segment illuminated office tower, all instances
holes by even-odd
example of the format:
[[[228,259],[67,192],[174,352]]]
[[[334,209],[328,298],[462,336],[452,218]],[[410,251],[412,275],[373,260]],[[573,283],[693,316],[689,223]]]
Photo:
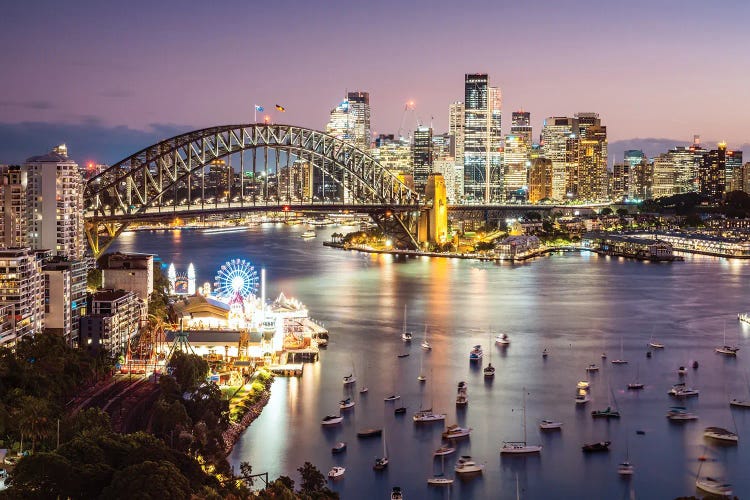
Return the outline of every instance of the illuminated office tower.
[[[412,153],[412,158],[415,188],[420,194],[424,194],[427,179],[432,172],[433,158],[433,132],[431,127],[418,127],[413,136]]]
[[[553,177],[552,160],[545,158],[538,157],[531,160],[531,165],[529,175],[529,184],[528,201],[532,203],[537,203],[542,200],[551,198],[552,194],[552,183]]]
[[[465,134],[464,119],[465,107],[463,102],[455,102],[449,105],[449,134],[453,137],[452,144],[453,148],[452,155],[455,159],[455,164],[463,166],[464,160],[464,152]]]
[[[412,147],[406,138],[395,138],[393,134],[386,135],[382,134],[375,140],[375,146],[369,150],[371,156],[381,164],[385,168],[395,174],[413,175],[412,152]]]
[[[505,135],[503,154],[503,178],[506,198],[525,199],[528,186],[528,174],[531,163],[532,131],[529,112],[519,111],[512,113],[510,134]]]
[[[520,136],[530,150],[532,146],[532,129],[530,116],[530,112],[521,110],[512,113],[510,133],[515,136]]]
[[[727,144],[722,142],[717,145],[717,149],[708,151],[703,157],[698,174],[699,179],[700,193],[715,200],[719,199],[724,195],[725,187]]]
[[[653,169],[652,192],[652,198],[658,198],[672,196],[675,192],[675,165],[673,155],[668,152],[653,158]]]
[[[66,145],[61,145],[48,154],[29,158],[25,166],[28,173],[27,196],[28,230],[28,244],[34,249],[42,249],[51,250],[53,254],[67,257],[68,259],[79,260],[83,257],[84,247],[83,190],[84,186],[78,165],[68,157]]]
[[[613,166],[613,178],[611,195],[612,199],[627,199],[638,198],[635,194],[635,178],[639,170],[643,174],[643,168],[638,169],[648,161],[643,152],[639,150],[625,150],[623,162],[617,163]]]
[[[465,74],[464,123],[464,193],[467,200],[477,202],[482,201],[486,203],[501,201],[503,197],[503,187],[501,156],[502,141],[501,128],[501,93],[497,87],[490,87],[488,74]]]
[[[577,199],[594,201],[605,199],[607,194],[607,169],[608,147],[606,126],[601,126],[601,121],[597,113],[577,113],[575,116],[578,121],[580,139],[578,145],[578,164],[574,167],[575,171],[573,175],[576,179],[575,185],[570,186]]]
[[[8,166],[2,165],[0,169],[0,195],[2,206],[2,215],[0,215],[0,229],[2,229],[2,239],[0,243],[3,248],[18,248],[27,246],[26,242],[27,236],[27,171],[18,165]]]
[[[550,160],[552,164],[552,183],[551,198],[557,200],[565,200],[567,196],[568,181],[566,173],[575,171],[577,166],[577,153],[579,130],[578,119],[569,117],[550,117],[544,120],[542,132],[542,149],[544,157]],[[571,179],[571,185],[574,184],[575,179]]]
[[[737,186],[733,180],[738,177],[742,177],[738,173],[741,169],[743,165],[743,152],[740,150],[727,150],[726,154],[725,169],[725,181],[726,191],[737,190],[742,190],[742,188]]]

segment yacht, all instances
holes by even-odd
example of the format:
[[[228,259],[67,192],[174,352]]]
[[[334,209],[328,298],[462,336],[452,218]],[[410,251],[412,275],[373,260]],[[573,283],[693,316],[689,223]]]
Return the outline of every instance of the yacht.
[[[617,471],[619,475],[625,476],[629,476],[633,475],[634,471],[634,466],[628,461],[624,461],[618,465],[618,467]]]
[[[724,345],[722,346],[714,348],[716,352],[722,354],[730,356],[736,356],[737,352],[739,349],[739,347]]]
[[[726,429],[717,427],[707,427],[704,431],[704,437],[710,438],[725,442],[734,443],[738,443],[738,435],[735,433]]]
[[[502,454],[521,454],[540,453],[542,449],[542,445],[528,445],[527,442],[526,415],[526,390],[524,386],[523,391],[522,423],[523,435],[523,441],[516,441],[518,442],[508,441],[504,442],[500,452]]]
[[[430,407],[429,409],[421,410],[413,415],[413,422],[429,422],[444,421],[446,417],[446,414],[434,413]]]
[[[608,451],[609,445],[612,443],[609,441],[603,441],[594,443],[586,444],[582,445],[582,451],[590,453],[591,452],[601,452]]]
[[[700,391],[695,389],[686,387],[685,383],[680,383],[674,385],[668,392],[669,395],[676,397],[683,397],[698,396]]]
[[[540,422],[539,426],[541,430],[556,430],[561,429],[561,428],[563,424],[560,422],[545,419]]]
[[[384,398],[384,401],[395,401],[399,399],[400,399],[400,395],[394,395],[396,394],[392,395],[391,395]]]
[[[594,372],[599,370],[599,367],[595,364],[589,364],[587,368],[586,369],[587,372]]]
[[[590,397],[585,391],[581,391],[576,395],[575,399],[575,403],[578,404],[585,404],[589,402],[590,401]]]
[[[495,368],[490,362],[488,366],[483,369],[483,373],[485,378],[489,378],[494,377],[496,369]]]
[[[695,414],[688,412],[686,408],[681,406],[671,407],[666,415],[669,420],[674,421],[685,421],[696,420],[699,418]]]
[[[403,500],[403,496],[401,488],[397,486],[396,486],[392,488],[391,496],[391,500]]]
[[[481,473],[484,468],[484,465],[477,464],[470,456],[465,455],[460,457],[457,462],[454,468],[455,472],[458,474]]]
[[[334,479],[338,478],[343,477],[344,474],[346,470],[344,467],[335,466],[328,472],[328,476],[330,479]]]
[[[595,410],[591,412],[592,418],[620,418],[620,413],[616,410],[612,410],[611,407],[608,407],[604,410]]]
[[[344,385],[347,385],[352,384],[356,382],[356,377],[353,373],[343,377],[343,381]]]
[[[750,408],[750,400],[742,400],[734,398],[735,399],[730,400],[730,405],[732,406],[739,407]]]
[[[362,438],[374,437],[381,436],[382,434],[382,429],[376,428],[367,428],[369,429],[364,429],[357,432],[357,437]]]
[[[441,447],[436,450],[435,449],[434,455],[437,456],[442,456],[451,454],[455,452],[456,448],[455,447],[447,446],[441,446]]]
[[[611,361],[612,364],[626,364],[629,362],[628,361],[624,359],[623,352],[623,340],[621,336],[621,342],[620,357]]]
[[[350,398],[346,398],[346,399],[340,401],[339,404],[339,408],[342,409],[347,409],[351,408],[355,406],[355,402]]]
[[[329,415],[325,417],[322,420],[321,424],[325,426],[330,425],[335,425],[340,423],[344,420],[342,416]]]
[[[401,335],[402,340],[405,342],[411,342],[413,334],[410,332],[403,332]]]
[[[644,389],[644,384],[639,382],[632,382],[634,383],[629,383],[627,387],[630,390],[640,390]]]
[[[481,345],[475,345],[472,349],[469,356],[470,361],[476,361],[480,360],[483,356],[483,353]]]
[[[455,424],[447,427],[445,431],[441,434],[444,439],[452,439],[471,436],[470,435],[472,428],[463,428]]]
[[[346,450],[347,445],[346,442],[339,442],[333,447],[332,448],[332,453],[335,454],[341,453]]]
[[[462,381],[458,383],[456,402],[456,406],[466,406],[468,403],[467,386],[466,382]]]
[[[399,407],[394,409],[394,413],[395,415],[404,414],[406,413],[407,408],[403,406]]]
[[[729,497],[733,495],[732,486],[730,484],[714,478],[708,477],[702,477],[697,479],[696,480],[696,487],[701,490],[714,495]]]
[[[587,390],[590,388],[590,384],[588,381],[584,380],[577,382],[577,389],[580,390]]]
[[[687,371],[685,367],[686,366],[680,366],[677,371],[678,375],[678,376],[682,377],[686,375]]]
[[[495,337],[495,343],[502,346],[506,346],[510,344],[510,340],[507,334],[500,334]]]
[[[314,230],[308,229],[310,230],[307,230],[301,234],[301,238],[307,239],[316,237],[316,234]]]

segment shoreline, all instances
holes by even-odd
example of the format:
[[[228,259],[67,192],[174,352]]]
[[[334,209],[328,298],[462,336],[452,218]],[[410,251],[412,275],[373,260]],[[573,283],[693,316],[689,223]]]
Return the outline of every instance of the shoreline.
[[[263,391],[259,399],[248,410],[240,421],[235,423],[230,423],[228,427],[222,434],[222,439],[224,443],[224,450],[227,462],[234,447],[241,437],[249,427],[260,415],[262,411],[267,404],[270,398],[270,390],[273,380],[273,378]]]

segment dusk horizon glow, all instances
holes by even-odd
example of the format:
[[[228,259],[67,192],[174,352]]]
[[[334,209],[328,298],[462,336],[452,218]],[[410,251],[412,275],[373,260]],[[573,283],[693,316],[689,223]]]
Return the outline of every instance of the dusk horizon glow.
[[[5,130],[21,123],[70,124],[149,131],[152,124],[175,124],[174,129],[199,128],[221,124],[253,122],[253,104],[262,104],[268,110],[281,103],[287,113],[269,112],[272,121],[323,129],[331,109],[344,98],[347,89],[370,92],[373,133],[397,133],[403,121],[405,130],[413,129],[417,118],[443,132],[448,128],[448,104],[463,99],[463,73],[486,72],[503,94],[503,132],[509,129],[511,112],[521,108],[531,112],[535,138],[545,117],[592,111],[599,113],[612,142],[635,139],[667,138],[686,145],[698,133],[706,143],[722,140],[737,148],[750,141],[743,121],[750,108],[743,95],[747,69],[741,65],[746,35],[741,23],[750,9],[743,1],[726,1],[720,9],[702,2],[661,2],[655,6],[643,1],[612,5],[586,1],[567,6],[545,1],[518,3],[472,2],[468,4],[415,2],[408,5],[387,1],[365,7],[336,2],[321,4],[287,1],[274,6],[227,2],[218,7],[194,3],[185,19],[176,14],[186,9],[182,2],[131,2],[127,8],[85,0],[61,8],[49,0],[6,6],[0,38],[7,49],[0,58],[6,71],[0,106],[0,123]],[[404,118],[404,103],[415,100],[416,115]],[[732,78],[715,78],[716,68],[720,69]]]

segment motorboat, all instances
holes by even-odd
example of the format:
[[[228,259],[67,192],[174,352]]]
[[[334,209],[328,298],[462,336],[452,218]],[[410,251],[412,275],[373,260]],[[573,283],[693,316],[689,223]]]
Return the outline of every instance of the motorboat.
[[[750,408],[750,400],[742,400],[734,398],[734,399],[730,400],[730,405],[736,407]]]
[[[611,409],[611,407],[608,407],[604,410],[595,410],[591,412],[592,418],[620,418],[620,414],[619,411]]]
[[[369,429],[364,429],[357,432],[357,437],[362,438],[374,437],[381,436],[382,434],[382,429],[378,428],[367,428]]]
[[[687,371],[685,367],[684,366],[680,366],[677,371],[678,375],[679,376],[681,377],[686,375]]]
[[[594,372],[599,371],[599,367],[595,364],[589,364],[587,368],[586,369],[587,372]]]
[[[483,373],[485,378],[489,378],[494,377],[496,369],[495,368],[490,362],[488,366],[483,369]]]
[[[680,398],[684,397],[699,396],[699,390],[687,387],[684,383],[675,384],[668,392],[669,395]]]
[[[714,348],[716,352],[724,355],[731,356],[736,356],[737,352],[740,348],[735,346],[724,345],[722,346]]]
[[[443,486],[452,485],[455,479],[448,478],[442,475],[436,475],[436,476],[428,478],[427,482],[429,486],[430,485]]]
[[[585,391],[581,391],[576,395],[575,402],[577,404],[585,404],[589,402],[590,401],[590,397]]]
[[[421,382],[425,382],[426,380],[426,376],[424,374],[420,374],[417,378],[417,380]]]
[[[696,487],[701,490],[714,495],[729,497],[733,495],[732,485],[721,480],[709,477],[701,477],[696,480]]]
[[[344,476],[346,469],[343,467],[338,466],[334,466],[328,473],[328,478],[332,479],[336,479]]]
[[[407,408],[403,406],[401,407],[395,408],[394,413],[394,414],[398,415],[401,414],[405,414],[407,409]]]
[[[542,353],[542,357],[546,359],[548,356],[548,350],[545,348]]]
[[[433,412],[431,408],[427,409],[421,410],[413,415],[413,422],[431,422],[444,421],[446,417],[446,414],[437,413]]]
[[[540,422],[539,426],[541,430],[556,430],[561,429],[561,428],[563,424],[560,422],[544,419]]]
[[[471,434],[472,428],[464,428],[455,424],[447,427],[445,431],[441,434],[444,439],[451,439],[467,437]]]
[[[590,388],[590,383],[587,381],[586,380],[582,380],[577,383],[577,389],[582,390],[586,390]]]
[[[334,446],[332,448],[332,453],[335,454],[341,453],[345,451],[347,447],[347,446],[346,442],[339,442]]]
[[[407,342],[411,342],[413,335],[411,332],[403,332],[401,335],[401,337],[402,341]]]
[[[634,471],[634,466],[628,461],[624,461],[618,465],[617,473],[620,475],[625,476],[629,476],[633,475]]]
[[[704,431],[704,437],[710,438],[725,442],[732,443],[738,443],[738,435],[735,433],[726,429],[718,427],[707,427]]]
[[[652,352],[651,351],[647,351],[646,353],[646,357],[649,358],[653,357],[652,356]]]
[[[628,383],[627,388],[630,390],[639,390],[644,389],[644,384],[639,382]]]
[[[649,342],[649,347],[656,349],[662,349],[664,348],[664,344],[656,342]]]
[[[384,398],[384,401],[395,401],[399,399],[400,399],[401,395],[397,395],[393,394],[395,395],[391,395]]]
[[[495,343],[502,346],[506,346],[510,344],[510,340],[508,335],[503,333],[504,334],[497,335],[495,338]]]
[[[404,358],[409,356],[411,354],[407,353],[403,353],[396,356],[399,358]]]
[[[359,392],[361,394],[367,393],[369,390],[369,388],[365,386],[360,389]]]
[[[431,345],[428,340],[423,340],[423,342],[421,344],[421,348],[425,350],[430,350],[432,349]]]
[[[400,487],[396,486],[392,488],[391,495],[391,500],[403,500],[403,495]]]
[[[355,402],[350,398],[346,398],[346,399],[340,401],[339,404],[339,408],[343,410],[346,409],[353,408],[351,407],[355,406]]]
[[[669,420],[674,421],[685,421],[696,420],[699,418],[695,414],[688,412],[686,408],[681,406],[676,406],[670,408],[666,415]]]
[[[471,456],[465,455],[459,458],[453,470],[458,474],[481,473],[484,468],[484,465],[477,464],[472,458]]]
[[[478,361],[483,357],[483,353],[481,345],[475,345],[470,352],[469,357],[470,361]]]
[[[316,237],[316,234],[314,230],[306,230],[301,234],[301,238],[307,239]]]
[[[607,355],[606,352],[602,352],[601,354],[601,358],[603,359],[607,359]]]
[[[608,451],[611,443],[610,441],[603,441],[594,443],[586,444],[582,445],[582,451],[587,453],[594,452],[604,452]]]
[[[456,401],[456,405],[459,406],[464,406],[468,405],[468,397],[466,393],[464,392],[459,392],[461,393],[457,394]]]
[[[347,385],[352,384],[356,382],[356,377],[353,373],[343,377],[343,381],[344,385]]]
[[[343,417],[339,415],[328,415],[322,419],[321,424],[325,426],[334,425],[341,423],[343,421]]]
[[[456,448],[455,447],[447,446],[441,446],[441,447],[436,450],[435,449],[434,455],[437,456],[442,456],[451,454],[455,452]]]

